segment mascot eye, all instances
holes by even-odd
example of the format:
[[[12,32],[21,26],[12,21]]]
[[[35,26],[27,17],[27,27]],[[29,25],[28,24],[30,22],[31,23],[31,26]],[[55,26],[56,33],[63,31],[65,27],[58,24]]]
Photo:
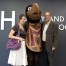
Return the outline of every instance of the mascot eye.
[[[28,7],[28,10],[32,9],[30,8],[32,7]]]

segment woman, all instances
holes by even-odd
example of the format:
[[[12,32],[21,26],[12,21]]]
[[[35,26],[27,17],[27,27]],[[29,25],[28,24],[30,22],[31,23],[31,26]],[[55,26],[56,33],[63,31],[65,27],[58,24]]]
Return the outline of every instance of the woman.
[[[8,64],[10,64],[14,66],[23,66],[21,65],[26,66],[27,64],[27,57],[25,43],[26,31],[24,29],[24,25],[26,21],[26,19],[25,15],[21,14],[19,17],[19,23],[15,25],[11,30],[9,34],[9,38],[19,39],[17,40],[21,41],[21,48],[17,50],[10,50],[8,61]],[[18,37],[16,36],[18,32],[18,28],[17,25],[19,26],[20,32],[20,37]]]

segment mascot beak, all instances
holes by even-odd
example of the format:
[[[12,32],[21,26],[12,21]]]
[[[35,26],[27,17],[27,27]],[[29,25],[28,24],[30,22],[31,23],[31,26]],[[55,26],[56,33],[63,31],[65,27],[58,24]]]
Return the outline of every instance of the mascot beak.
[[[36,3],[32,4],[35,5],[38,9],[39,11],[39,5]]]

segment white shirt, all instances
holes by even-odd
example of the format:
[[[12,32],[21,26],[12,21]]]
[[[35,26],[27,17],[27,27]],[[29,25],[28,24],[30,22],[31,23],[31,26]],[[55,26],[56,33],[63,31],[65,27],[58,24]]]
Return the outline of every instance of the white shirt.
[[[49,21],[47,24],[45,24],[43,32],[42,39],[44,41],[46,41],[46,32],[50,23]]]

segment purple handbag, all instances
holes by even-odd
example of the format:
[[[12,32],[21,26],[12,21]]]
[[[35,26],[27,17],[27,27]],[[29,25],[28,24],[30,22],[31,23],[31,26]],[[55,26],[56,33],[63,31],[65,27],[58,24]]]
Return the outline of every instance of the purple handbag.
[[[20,49],[21,45],[21,41],[18,41],[18,39],[9,38],[9,40],[8,40],[6,48],[12,50],[16,50]],[[18,34],[15,36],[20,36],[20,30],[18,26]]]

